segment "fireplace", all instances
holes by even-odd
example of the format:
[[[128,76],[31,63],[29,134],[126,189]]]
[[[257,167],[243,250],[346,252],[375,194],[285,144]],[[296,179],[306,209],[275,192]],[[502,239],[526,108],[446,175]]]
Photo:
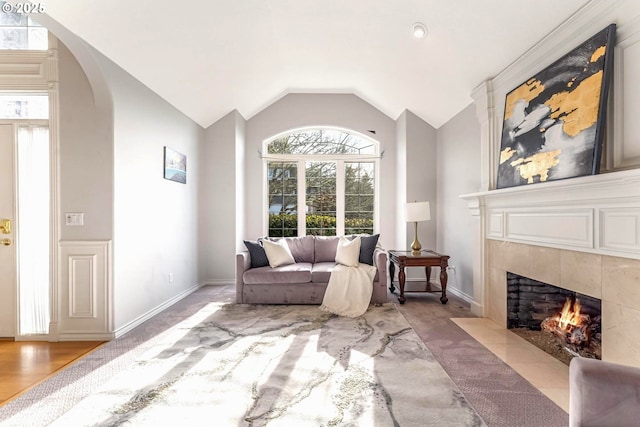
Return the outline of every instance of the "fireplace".
[[[512,273],[507,272],[507,328],[568,365],[572,358],[577,356],[597,359],[601,359],[602,338],[601,325],[601,300]]]

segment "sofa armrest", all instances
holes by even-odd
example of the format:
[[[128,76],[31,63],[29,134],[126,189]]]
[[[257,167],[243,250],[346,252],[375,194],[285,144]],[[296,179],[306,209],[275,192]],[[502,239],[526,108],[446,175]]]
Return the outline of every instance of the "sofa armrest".
[[[388,254],[383,248],[376,248],[373,255],[374,265],[378,271],[378,284],[374,287],[372,299],[375,303],[382,303],[387,302],[388,274]]]
[[[379,281],[384,282],[385,286],[387,285],[388,267],[388,254],[384,249],[380,248],[376,248],[374,252],[373,261],[374,259],[374,266],[378,269],[379,275]]]
[[[570,387],[570,404],[569,421],[570,427],[600,426],[604,425],[621,427],[628,426],[637,426],[640,419],[640,368],[615,364],[599,360],[575,357],[571,360],[569,369]]]
[[[243,303],[243,285],[244,287],[243,276],[244,272],[248,270],[251,265],[250,254],[246,250],[245,252],[236,253],[236,303]]]

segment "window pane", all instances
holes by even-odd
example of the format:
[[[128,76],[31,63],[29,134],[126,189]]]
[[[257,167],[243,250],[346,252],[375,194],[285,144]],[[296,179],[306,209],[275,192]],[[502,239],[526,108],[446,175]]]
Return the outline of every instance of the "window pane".
[[[28,19],[28,26],[33,27],[41,27],[42,25],[37,22],[29,16]]]
[[[374,206],[374,163],[370,162],[351,162],[345,164],[345,234],[373,234]]]
[[[27,17],[28,16],[13,12],[4,13],[6,12],[0,12],[0,26],[27,26]],[[0,7],[5,5],[6,1],[0,1]]]
[[[274,237],[293,236],[297,236],[297,164],[289,162],[268,162],[268,188],[269,230],[268,235]]]
[[[4,28],[0,28],[0,49],[10,50],[27,49],[28,47],[28,37],[27,28],[18,28],[6,27]]]
[[[50,244],[49,237],[50,233],[49,212],[50,200],[49,151],[49,134],[47,128],[20,127],[18,135],[18,221],[20,237],[20,243],[18,247],[19,271],[19,296],[20,316],[19,331],[20,335],[39,334],[47,334],[49,330],[50,315],[49,308],[50,270],[49,268]]]
[[[306,162],[306,221],[307,235],[312,235],[331,236],[336,235],[336,190],[335,186],[336,172],[336,162]]]
[[[298,132],[278,138],[268,144],[267,151],[271,154],[375,154],[375,143],[371,140],[342,131],[334,130],[317,129],[302,132]]]
[[[0,95],[0,119],[22,118],[45,119],[49,117],[48,95],[33,95],[11,94]]]
[[[48,33],[47,29],[42,27],[36,28],[30,28],[28,33],[29,37],[28,44],[28,48],[31,50],[48,50]]]

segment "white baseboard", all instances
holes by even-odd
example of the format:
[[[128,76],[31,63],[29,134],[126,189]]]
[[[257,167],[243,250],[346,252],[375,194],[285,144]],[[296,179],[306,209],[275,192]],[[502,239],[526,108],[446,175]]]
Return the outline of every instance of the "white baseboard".
[[[447,289],[447,293],[453,294],[454,295],[463,300],[471,305],[473,305],[475,302],[471,296],[465,293],[454,287],[449,287],[448,285]]]
[[[472,301],[471,304],[471,312],[477,316],[480,317],[485,317],[484,307],[482,304],[475,302],[477,301]]]
[[[176,303],[197,290],[203,286],[201,283],[193,286],[172,298],[166,301],[153,309],[142,315],[115,331],[112,338],[117,338],[127,333],[159,313],[163,311]]]
[[[202,281],[202,285],[234,285],[235,283],[235,279],[210,279],[203,282]]]
[[[58,342],[67,341],[110,341],[117,337],[112,333],[95,333],[77,332],[79,333],[67,332],[69,333],[60,334],[58,338]]]

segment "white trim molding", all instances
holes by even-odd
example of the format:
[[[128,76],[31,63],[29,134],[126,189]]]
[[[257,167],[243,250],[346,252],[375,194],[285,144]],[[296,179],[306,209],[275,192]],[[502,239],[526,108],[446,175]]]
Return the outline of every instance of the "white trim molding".
[[[113,329],[113,304],[111,274],[112,256],[111,241],[61,241],[59,247],[59,256],[60,264],[58,286],[58,321],[57,328],[59,341],[74,340],[109,340],[114,338]]]
[[[543,209],[536,208],[532,209],[504,209],[499,213],[504,219],[505,239],[512,241],[534,244],[539,243],[543,245],[550,243],[566,247],[575,247],[594,248],[594,235],[593,231],[594,219],[594,210],[589,208]]]
[[[117,329],[114,333],[112,338],[118,338],[129,332],[146,321],[150,319],[189,295],[202,287],[202,284],[198,284],[193,286],[145,313],[132,321]]]
[[[469,202],[473,213],[477,206],[483,206],[487,213],[484,219],[487,231],[486,239],[507,241],[621,257],[640,259],[640,168],[603,174],[477,193],[459,196]]]

